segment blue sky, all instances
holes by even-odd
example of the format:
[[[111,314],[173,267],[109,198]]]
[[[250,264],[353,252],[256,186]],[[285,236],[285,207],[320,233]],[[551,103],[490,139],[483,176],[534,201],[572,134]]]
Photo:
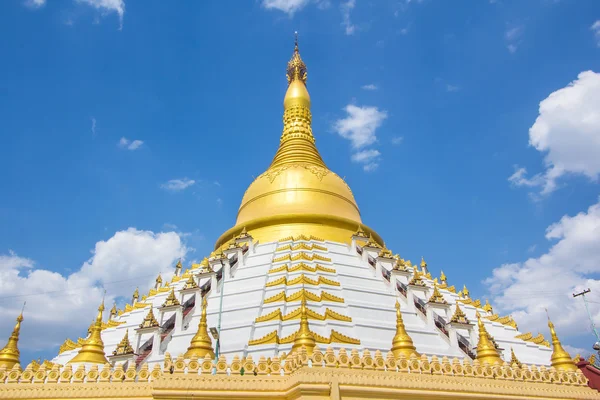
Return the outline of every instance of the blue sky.
[[[182,2],[114,0],[14,0],[0,3],[0,49],[4,62],[0,64],[0,167],[2,171],[0,209],[0,342],[6,339],[24,299],[28,302],[21,346],[24,359],[52,356],[65,336],[83,335],[101,296],[99,286],[107,287],[109,297],[124,301],[138,283],[142,289],[181,255],[188,261],[205,257],[221,233],[234,224],[238,205],[247,186],[272,161],[281,131],[282,101],[286,89],[285,66],[293,50],[293,31],[299,31],[301,54],[308,66],[308,88],[312,98],[313,126],[319,150],[329,167],[349,181],[366,223],[378,231],[393,251],[415,261],[424,255],[435,275],[443,268],[451,284],[468,286],[474,298],[490,298],[500,312],[513,314],[523,330],[546,332],[544,306],[549,309],[566,344],[588,349],[593,341],[582,303],[570,298],[571,291],[590,286],[593,315],[600,316],[600,210],[597,178],[600,173],[600,6],[595,0],[463,1],[270,0],[239,2]],[[27,332],[29,324],[48,328],[46,340]],[[23,296],[51,290],[51,295]]]

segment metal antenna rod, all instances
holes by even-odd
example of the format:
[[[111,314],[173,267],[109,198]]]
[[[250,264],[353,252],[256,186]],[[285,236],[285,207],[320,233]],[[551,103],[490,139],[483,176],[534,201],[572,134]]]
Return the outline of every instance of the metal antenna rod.
[[[600,341],[600,336],[597,331],[591,314],[589,310],[588,302],[586,297],[585,294],[592,292],[589,288],[588,289],[578,293],[574,293],[573,296],[574,297],[582,296],[584,301],[585,307],[588,314],[589,320],[590,318],[591,327],[598,341]]]

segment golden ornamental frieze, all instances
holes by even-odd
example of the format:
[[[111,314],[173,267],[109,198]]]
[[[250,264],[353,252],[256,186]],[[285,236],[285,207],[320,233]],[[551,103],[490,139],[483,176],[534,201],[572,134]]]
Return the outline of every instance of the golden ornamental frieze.
[[[308,265],[304,263],[300,263],[293,266],[284,265],[269,270],[268,273],[271,274],[282,272],[287,272],[289,273],[298,271],[302,271],[314,273],[318,271],[322,272],[331,273],[335,273],[336,270],[332,268],[328,268],[318,264],[314,267]]]
[[[316,280],[310,278],[303,274],[302,274],[297,277],[290,280],[287,279],[287,277],[281,277],[273,281],[267,282],[265,286],[270,287],[281,285],[291,286],[299,284],[304,284],[316,286],[323,284],[333,286],[340,286],[339,282],[320,276]]]
[[[284,291],[279,292],[279,293],[264,300],[264,303],[271,303],[280,301],[287,302],[293,302],[297,301],[308,300],[316,302],[328,301],[341,303],[345,302],[343,298],[333,295],[325,291],[323,291],[318,295],[306,289],[302,289],[288,296]]]
[[[300,319],[301,315],[301,309],[300,307],[283,316],[281,309],[277,309],[263,316],[257,317],[254,322],[264,322],[276,320],[283,321],[293,320],[296,319]],[[326,310],[324,314],[320,314],[310,309],[307,309],[307,315],[308,319],[317,320],[323,321],[327,319],[342,321],[347,322],[352,322],[352,318],[338,313],[326,307]]]
[[[580,371],[568,372],[542,366],[498,364],[492,366],[467,359],[428,357],[394,357],[391,352],[387,353],[339,349],[336,353],[330,346],[325,351],[315,348],[309,357],[303,347],[298,353],[292,353],[282,360],[278,357],[254,359],[250,356],[241,358],[235,355],[229,363],[222,354],[217,361],[209,357],[204,359],[178,357],[174,360],[166,352],[164,365],[155,364],[152,369],[144,362],[137,371],[133,364],[126,369],[108,364],[103,366],[93,365],[88,371],[82,366],[73,371],[72,366],[47,365],[43,363],[38,369],[33,362],[23,370],[16,364],[10,371],[0,367],[0,398],[13,399],[29,399],[138,398],[217,397],[224,395],[237,397],[256,396],[258,390],[283,399],[301,383],[300,393],[321,394],[324,399],[334,395],[342,399],[340,392],[351,390],[354,396],[363,398],[386,397],[393,388],[397,398],[413,398],[415,390],[424,391],[434,397],[438,394],[443,397],[451,393],[457,398],[544,398],[597,399],[600,395],[587,387],[587,379]],[[337,382],[337,386],[329,386],[333,378]],[[275,340],[277,332],[273,333],[270,340]]]
[[[326,176],[331,172],[326,168],[309,163],[295,163],[291,164],[285,164],[281,166],[270,168],[262,174],[258,176],[257,181],[258,179],[267,178],[271,184],[276,178],[283,172],[290,168],[303,168],[312,173],[321,181]]]
[[[108,320],[110,321],[104,322],[103,321],[102,325],[101,329],[104,330],[106,329],[116,327],[125,324],[125,321],[119,322],[112,320]]]
[[[78,344],[71,340],[72,339],[67,338],[64,343],[60,345],[58,354],[61,354],[67,351],[73,350],[79,347]]]
[[[317,343],[326,344],[336,343],[349,344],[353,344],[360,345],[360,340],[342,334],[332,329],[329,337],[325,337],[312,331],[310,332]],[[288,344],[294,342],[297,331],[285,337],[280,338],[277,331],[274,331],[258,339],[251,340],[247,343],[252,346],[256,345],[271,344]]]

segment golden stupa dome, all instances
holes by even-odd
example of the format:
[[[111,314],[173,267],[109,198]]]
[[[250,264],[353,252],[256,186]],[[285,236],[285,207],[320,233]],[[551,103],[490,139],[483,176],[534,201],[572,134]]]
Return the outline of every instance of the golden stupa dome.
[[[288,87],[284,100],[283,132],[280,141],[280,145],[269,168],[254,180],[244,194],[238,214],[235,226],[224,233],[216,243],[216,247],[220,247],[245,228],[256,238],[262,241],[275,241],[285,237],[300,235],[311,235],[327,240],[349,242],[352,235],[362,223],[359,210],[351,190],[345,181],[327,168],[316,147],[311,125],[311,100],[306,86],[307,69],[299,54],[297,40],[293,55],[287,66]],[[381,241],[377,234],[363,224],[363,229],[375,236],[376,240]]]

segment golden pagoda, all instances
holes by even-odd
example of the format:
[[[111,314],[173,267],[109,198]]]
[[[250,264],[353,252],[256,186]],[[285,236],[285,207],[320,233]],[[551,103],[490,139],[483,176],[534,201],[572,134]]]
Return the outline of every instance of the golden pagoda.
[[[9,338],[7,343],[1,351],[0,349],[0,367],[4,366],[8,369],[12,368],[14,365],[19,363],[19,359],[20,353],[18,347],[18,343],[21,324],[23,320],[23,312],[21,312],[15,321],[17,321]]]
[[[495,346],[493,340],[490,335],[487,331],[481,319],[481,316],[477,312],[477,320],[479,335],[479,340],[477,344],[477,359],[482,363],[488,362],[491,366],[496,363],[502,364],[502,359]]]
[[[400,355],[404,355],[406,358],[410,358],[413,354],[419,356],[414,345],[412,340],[406,331],[405,328],[400,308],[400,304],[397,300],[395,305],[396,309],[396,333],[392,341],[392,345],[391,350],[395,357],[400,357]]]
[[[103,364],[108,363],[104,350],[104,344],[101,335],[104,306],[104,299],[98,309],[98,313],[94,325],[92,326],[90,335],[85,341],[81,349],[75,357],[69,363],[86,363]]]
[[[552,341],[553,350],[551,358],[551,365],[558,370],[573,371],[579,370],[578,369],[569,353],[563,348],[561,343],[557,336],[554,325],[550,319],[548,319],[548,325],[550,329]]]
[[[198,358],[203,359],[207,355],[213,359],[215,355],[212,345],[212,341],[208,333],[207,316],[207,302],[206,298],[203,298],[202,305],[201,318],[198,327],[197,332],[192,339],[189,347],[185,355],[186,359],[196,355]]]

